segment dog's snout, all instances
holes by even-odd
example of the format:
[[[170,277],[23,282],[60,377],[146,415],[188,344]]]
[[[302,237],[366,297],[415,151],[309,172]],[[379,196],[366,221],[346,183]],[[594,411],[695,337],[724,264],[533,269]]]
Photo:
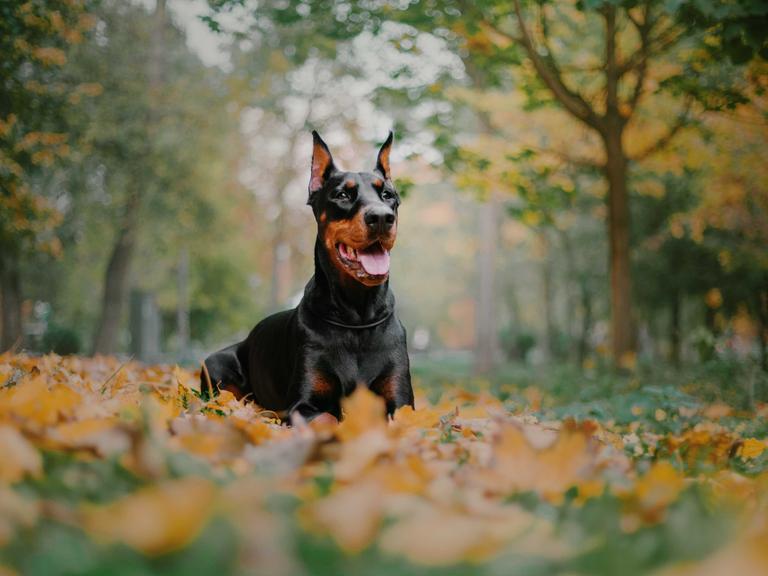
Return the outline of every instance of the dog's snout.
[[[377,207],[367,210],[363,219],[370,230],[380,232],[388,232],[392,227],[395,221],[395,214],[389,207]]]

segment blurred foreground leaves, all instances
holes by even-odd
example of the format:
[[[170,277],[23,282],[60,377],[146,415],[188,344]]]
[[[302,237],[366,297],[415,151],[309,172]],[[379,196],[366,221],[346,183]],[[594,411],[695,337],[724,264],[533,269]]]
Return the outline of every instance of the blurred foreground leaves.
[[[0,573],[39,574],[262,574],[560,574],[768,574],[766,503],[768,495],[768,454],[764,422],[768,407],[758,406],[755,413],[738,413],[724,404],[632,401],[633,420],[605,418],[545,420],[538,410],[544,393],[530,389],[507,398],[535,398],[529,403],[450,388],[433,404],[419,397],[416,410],[403,409],[388,423],[380,399],[360,388],[346,402],[342,425],[323,422],[284,427],[272,415],[225,392],[207,403],[199,398],[196,375],[176,367],[123,364],[114,358],[36,357],[0,355]]]

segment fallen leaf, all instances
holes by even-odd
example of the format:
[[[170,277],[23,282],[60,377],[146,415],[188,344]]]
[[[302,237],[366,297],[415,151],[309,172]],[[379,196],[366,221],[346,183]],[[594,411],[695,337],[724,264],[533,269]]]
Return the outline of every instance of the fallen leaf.
[[[463,562],[481,562],[497,554],[507,545],[533,531],[536,523],[544,523],[516,506],[507,506],[491,517],[473,517],[455,511],[432,507],[425,509],[394,523],[383,532],[379,546],[386,552],[403,556],[411,562],[431,566],[446,566]]]
[[[86,530],[96,539],[107,542],[119,541],[148,555],[159,555],[181,549],[197,537],[212,513],[216,493],[214,485],[208,480],[194,476],[165,482],[142,489],[105,506],[86,505],[83,510],[83,523]]]
[[[372,392],[365,386],[358,386],[352,394],[342,402],[344,417],[337,431],[337,436],[342,441],[347,441],[357,437],[370,430],[386,427],[386,414],[384,400]]]
[[[29,528],[36,522],[39,510],[37,502],[24,497],[11,490],[10,488],[0,485],[0,548],[9,542],[19,527]]]
[[[766,450],[766,444],[763,442],[754,438],[746,438],[742,443],[738,451],[738,455],[745,460],[757,458]]]
[[[372,482],[365,482],[339,488],[330,495],[310,505],[304,510],[302,515],[305,524],[309,529],[317,531],[318,528],[330,534],[342,549],[350,553],[360,552],[370,545],[377,532],[383,516],[383,508],[381,486]]]
[[[520,426],[509,422],[501,423],[499,434],[493,445],[492,462],[489,468],[478,475],[486,488],[502,493],[530,491],[538,493],[552,502],[560,502],[569,488],[592,478],[596,462],[595,455],[586,436],[580,432],[562,431],[556,435],[553,443],[545,448],[538,449],[533,446]]]
[[[40,476],[42,472],[42,459],[37,449],[16,429],[3,424],[0,428],[0,482],[13,483],[20,481],[27,475]]]

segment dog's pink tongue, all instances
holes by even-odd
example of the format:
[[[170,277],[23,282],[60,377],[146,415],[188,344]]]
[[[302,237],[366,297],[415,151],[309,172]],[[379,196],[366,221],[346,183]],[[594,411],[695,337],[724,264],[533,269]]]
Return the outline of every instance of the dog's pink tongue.
[[[358,253],[358,258],[362,266],[369,275],[383,275],[389,273],[390,263],[390,255],[388,251],[384,250],[380,243]]]

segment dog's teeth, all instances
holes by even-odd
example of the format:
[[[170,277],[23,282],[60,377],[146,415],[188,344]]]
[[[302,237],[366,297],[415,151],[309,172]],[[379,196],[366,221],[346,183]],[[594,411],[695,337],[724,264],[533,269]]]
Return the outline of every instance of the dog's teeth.
[[[360,278],[362,278],[366,275],[365,274],[362,270],[358,270],[357,272],[357,276]]]

